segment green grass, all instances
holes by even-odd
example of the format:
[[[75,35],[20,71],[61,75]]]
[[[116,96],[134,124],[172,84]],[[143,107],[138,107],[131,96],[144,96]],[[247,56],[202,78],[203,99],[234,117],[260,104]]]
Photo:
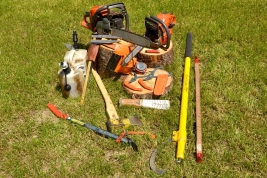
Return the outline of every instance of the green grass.
[[[195,160],[195,133],[194,129],[195,117],[194,66],[192,60],[187,127],[188,136],[184,164],[174,163],[176,145],[170,143],[160,149],[156,162],[159,167],[167,170],[163,177],[266,177],[267,163],[266,149],[267,83],[266,57],[267,25],[266,18],[267,3],[263,0],[229,0],[221,1],[217,0],[181,1],[170,0],[160,1],[135,1],[125,0],[124,3],[130,16],[130,27],[132,31],[141,34],[145,32],[144,17],[165,11],[175,13],[177,22],[172,38],[175,50],[175,58],[173,64],[163,67],[174,75],[174,84],[170,93],[161,99],[170,99],[171,108],[165,111],[128,107],[120,108],[116,106],[119,116],[126,116],[137,114],[141,116],[144,126],[136,129],[156,134],[156,139],[152,140],[147,136],[130,136],[138,144],[140,152],[136,153],[129,147],[101,137],[86,129],[55,117],[46,106],[49,101],[73,117],[104,129],[106,120],[104,101],[92,75],[88,85],[84,106],[79,105],[80,98],[63,98],[58,86],[57,70],[59,70],[58,63],[62,61],[66,51],[63,43],[72,43],[72,30],[78,31],[79,44],[89,45],[91,32],[79,26],[84,14],[96,5],[105,5],[114,1],[52,0],[35,1],[31,0],[17,1],[6,0],[0,2],[0,59],[1,63],[0,88],[0,135],[0,177],[158,177],[149,167],[149,158],[152,151],[164,144],[178,127],[179,121],[185,41],[187,32],[193,32],[193,55],[198,55],[200,60],[203,145],[203,163],[197,164]],[[104,79],[103,81],[114,103],[121,97],[129,97],[123,89],[120,82]]]

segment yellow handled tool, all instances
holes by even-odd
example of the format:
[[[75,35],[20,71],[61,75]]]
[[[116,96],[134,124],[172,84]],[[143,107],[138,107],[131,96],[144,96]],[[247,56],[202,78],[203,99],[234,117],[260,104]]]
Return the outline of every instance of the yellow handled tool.
[[[176,161],[180,163],[184,158],[185,150],[187,135],[186,129],[187,117],[188,102],[189,88],[190,68],[191,57],[192,47],[192,33],[189,32],[187,35],[186,42],[185,59],[184,74],[183,78],[182,97],[181,106],[180,117],[179,130],[177,131],[173,131],[172,141],[178,142],[177,143]]]

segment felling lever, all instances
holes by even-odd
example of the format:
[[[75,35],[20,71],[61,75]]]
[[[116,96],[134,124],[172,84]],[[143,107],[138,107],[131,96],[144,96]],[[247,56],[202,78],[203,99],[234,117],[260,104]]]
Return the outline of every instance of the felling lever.
[[[120,137],[119,136],[112,133],[96,127],[85,122],[80,121],[72,118],[66,114],[58,110],[53,104],[49,103],[48,102],[47,106],[56,116],[62,119],[68,120],[72,122],[85,127],[90,130],[94,131],[96,133],[105,137],[111,138],[116,140]],[[138,147],[137,146],[131,139],[127,138],[121,138],[121,141],[131,146],[132,146],[135,151],[138,151]]]

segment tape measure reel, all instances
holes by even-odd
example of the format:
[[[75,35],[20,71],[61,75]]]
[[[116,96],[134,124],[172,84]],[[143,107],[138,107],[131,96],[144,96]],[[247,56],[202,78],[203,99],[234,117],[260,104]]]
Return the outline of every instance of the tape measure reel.
[[[135,71],[138,73],[142,74],[146,72],[147,68],[147,65],[146,64],[142,62],[138,62],[135,67]]]

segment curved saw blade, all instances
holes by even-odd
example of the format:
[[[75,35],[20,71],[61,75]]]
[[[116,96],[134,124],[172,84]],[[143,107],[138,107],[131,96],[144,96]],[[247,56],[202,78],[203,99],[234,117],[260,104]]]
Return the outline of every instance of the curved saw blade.
[[[150,157],[150,162],[149,160],[150,166],[150,167],[156,174],[160,175],[164,174],[166,170],[165,169],[161,169],[157,168],[156,164],[155,166],[155,161],[157,153],[157,149],[155,149],[152,153]]]

